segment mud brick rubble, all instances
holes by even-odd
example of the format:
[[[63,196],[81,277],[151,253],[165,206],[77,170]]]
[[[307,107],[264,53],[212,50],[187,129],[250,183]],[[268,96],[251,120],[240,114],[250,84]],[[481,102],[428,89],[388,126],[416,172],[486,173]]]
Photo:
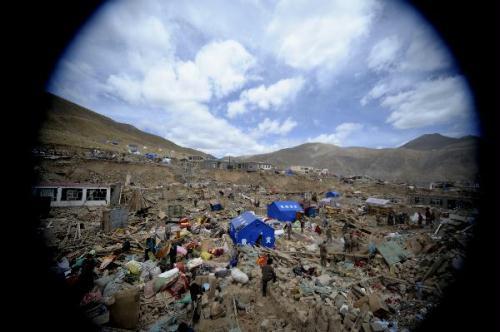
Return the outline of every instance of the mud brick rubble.
[[[291,239],[285,235],[277,235],[275,248],[239,246],[240,256],[236,273],[228,268],[234,244],[228,234],[229,220],[250,209],[265,220],[266,206],[276,200],[289,199],[301,202],[303,192],[287,193],[256,185],[239,185],[211,180],[200,180],[189,185],[174,183],[164,187],[137,188],[132,185],[124,188],[121,205],[129,208],[127,225],[107,233],[103,231],[101,221],[106,207],[51,208],[49,217],[42,219],[39,229],[54,252],[54,272],[70,285],[77,285],[87,261],[94,261],[92,280],[94,284],[81,293],[81,308],[105,331],[175,331],[181,322],[191,323],[193,312],[189,289],[190,282],[195,281],[205,288],[201,301],[201,319],[193,326],[196,331],[404,331],[414,329],[438,304],[446,288],[462,265],[473,222],[467,213],[460,211],[447,215],[443,213],[432,225],[421,227],[411,219],[402,224],[388,225],[385,215],[380,218],[365,211],[364,198],[352,187],[343,191],[337,208],[321,208],[317,217],[305,217],[305,231],[301,233],[299,221],[294,223]],[[268,283],[268,297],[261,296],[261,270],[256,258],[264,254],[272,256],[278,281]],[[332,240],[327,243],[327,266],[321,266],[318,246],[325,238],[324,218],[332,230]],[[349,253],[344,250],[344,234],[346,229],[359,235],[359,246]],[[177,254],[176,268],[163,264],[173,241],[183,248]],[[399,203],[394,209],[396,213],[403,210],[411,215],[424,209]],[[182,216],[168,216],[168,205],[182,205]],[[154,238],[155,253],[145,257],[145,251],[150,243],[147,238]],[[220,201],[224,209],[211,212],[209,202]],[[173,228],[170,237],[164,238],[166,224]],[[279,230],[284,224],[267,220]],[[314,231],[317,224],[322,230],[321,235]],[[325,193],[317,192],[319,198]]]

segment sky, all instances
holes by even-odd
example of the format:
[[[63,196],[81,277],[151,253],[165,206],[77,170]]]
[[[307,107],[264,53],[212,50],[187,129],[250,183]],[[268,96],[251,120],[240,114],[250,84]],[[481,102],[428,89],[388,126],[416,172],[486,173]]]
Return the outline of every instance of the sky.
[[[446,46],[433,29],[414,9],[404,2],[367,0],[334,1],[330,0],[194,0],[190,1],[148,0],[115,0],[107,3],[82,27],[61,58],[47,87],[48,91],[123,123],[131,124],[144,131],[158,135],[186,147],[194,148],[218,157],[265,153],[310,142],[329,143],[344,147],[393,148],[426,133],[438,133],[454,137],[480,134],[473,98],[466,81]]]

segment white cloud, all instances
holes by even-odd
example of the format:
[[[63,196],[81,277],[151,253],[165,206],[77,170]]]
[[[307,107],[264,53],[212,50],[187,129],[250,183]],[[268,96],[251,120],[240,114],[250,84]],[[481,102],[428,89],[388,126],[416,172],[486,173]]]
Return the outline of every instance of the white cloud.
[[[305,83],[304,79],[301,77],[294,77],[296,78],[283,79],[267,87],[263,85],[243,91],[240,95],[240,100],[228,103],[228,108],[227,113],[228,117],[232,118],[240,114],[247,112],[250,107],[255,107],[264,110],[268,110],[271,108],[277,109],[286,103],[288,103],[294,100],[299,92],[303,87]]]
[[[334,132],[330,134],[322,134],[316,137],[308,139],[308,142],[315,142],[332,144],[340,146],[344,146],[346,144],[346,140],[353,134],[360,131],[364,126],[359,123],[354,123],[348,122],[340,124],[336,127]]]
[[[385,38],[374,45],[367,59],[368,67],[376,71],[387,70],[395,66],[395,62],[397,54],[401,47],[401,44],[397,37],[393,36],[391,37]]]
[[[412,39],[404,57],[400,65],[401,70],[406,71],[431,71],[443,69],[450,66],[450,56],[446,51],[444,45],[434,36],[432,36],[430,32],[426,30],[419,30]]]
[[[296,127],[298,123],[292,119],[288,118],[281,123],[279,120],[272,120],[266,117],[255,129],[250,132],[253,137],[258,138],[270,135],[285,135],[289,133],[292,129]]]
[[[401,129],[416,128],[450,123],[469,117],[473,111],[473,107],[470,96],[464,79],[460,76],[455,76],[425,81],[418,84],[410,90],[387,96],[382,100],[381,105],[392,110],[392,112],[385,122],[390,123],[396,128]]]
[[[322,67],[334,68],[347,59],[353,41],[367,33],[376,7],[376,2],[370,0],[332,1],[328,0],[311,3],[305,0],[283,0],[277,4],[273,18],[267,28],[267,34],[274,53],[287,64],[293,67],[307,70]]]
[[[204,46],[197,54],[195,62],[197,66],[204,75],[209,78],[213,85],[215,95],[221,97],[241,87],[246,83],[247,79],[246,75],[249,69],[255,66],[256,60],[242,45],[235,41],[231,40],[221,42],[214,42]]]

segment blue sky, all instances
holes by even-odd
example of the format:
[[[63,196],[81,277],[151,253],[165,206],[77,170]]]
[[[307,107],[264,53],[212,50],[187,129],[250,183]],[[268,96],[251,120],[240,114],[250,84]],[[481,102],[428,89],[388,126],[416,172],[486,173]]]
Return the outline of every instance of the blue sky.
[[[237,0],[162,1],[158,0],[117,0],[108,2],[82,28],[61,59],[47,89],[51,92],[118,121],[127,123],[180,144],[219,156],[263,153],[308,142],[332,143],[341,146],[396,147],[422,134],[436,132],[455,137],[478,133],[478,125],[471,96],[467,84],[446,47],[433,30],[414,10],[403,2],[366,0],[333,1],[289,0],[285,1]]]

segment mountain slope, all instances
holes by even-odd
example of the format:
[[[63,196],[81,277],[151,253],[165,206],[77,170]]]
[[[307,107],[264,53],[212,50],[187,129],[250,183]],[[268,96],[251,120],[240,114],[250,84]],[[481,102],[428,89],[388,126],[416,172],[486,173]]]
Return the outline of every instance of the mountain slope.
[[[281,167],[288,167],[292,165],[312,166],[318,168],[327,168],[336,175],[364,175],[389,180],[415,182],[423,182],[443,180],[453,181],[457,180],[474,181],[478,173],[475,140],[451,139],[458,141],[449,142],[439,149],[429,149],[432,144],[427,145],[421,144],[409,145],[420,147],[420,149],[401,148],[387,149],[351,148],[342,148],[334,145],[321,143],[309,143],[290,148],[284,149],[271,153],[244,157],[243,159],[270,162]]]
[[[473,136],[466,136],[461,138],[457,138],[447,137],[436,133],[434,134],[426,134],[419,137],[407,143],[400,147],[401,148],[417,150],[431,150],[438,149],[449,148],[455,145],[459,145],[461,146],[469,144],[478,144],[477,139]]]
[[[200,155],[210,157],[211,156],[200,151],[183,147],[161,137],[144,132],[128,124],[119,123],[105,116],[99,114],[59,97],[54,95],[50,95],[52,101],[49,109],[46,114],[46,118],[39,132],[39,143],[46,144],[64,145],[85,148],[98,148],[123,152],[127,152],[127,144],[136,144],[141,152],[152,152],[159,153],[163,155],[171,151],[175,154],[184,155]],[[107,143],[107,141],[117,141],[118,145]]]

